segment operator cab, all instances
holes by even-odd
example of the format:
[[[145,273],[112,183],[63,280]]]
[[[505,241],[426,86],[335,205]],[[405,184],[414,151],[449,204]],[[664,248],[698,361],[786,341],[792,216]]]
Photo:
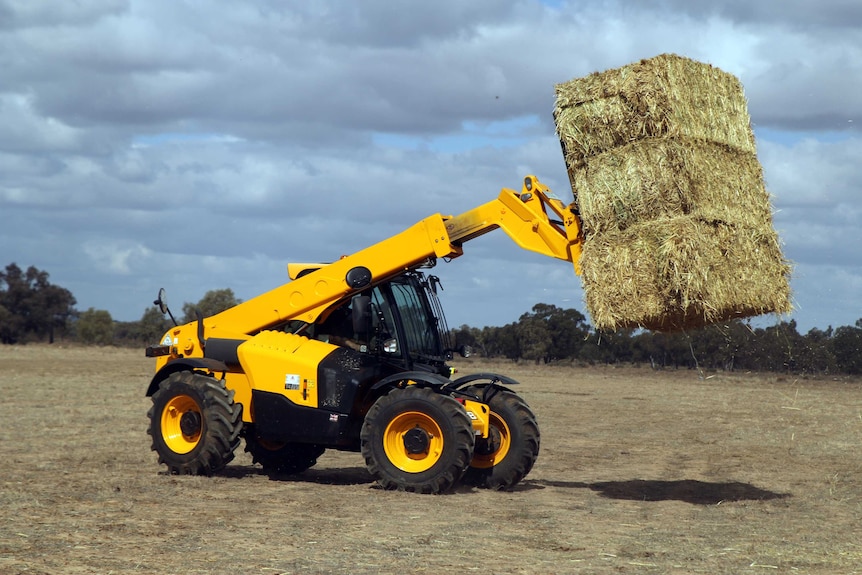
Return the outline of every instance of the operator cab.
[[[314,338],[376,356],[394,371],[427,371],[449,376],[451,371],[446,361],[452,358],[451,337],[436,293],[440,283],[436,276],[410,271],[362,292],[334,308],[318,323],[305,326],[300,332]]]
[[[439,279],[435,276],[426,276],[419,272],[409,272],[374,288],[370,296],[372,333],[382,340],[382,350],[389,360],[405,370],[425,370],[449,375],[449,368],[444,363],[452,357],[449,351],[449,331],[436,294]]]

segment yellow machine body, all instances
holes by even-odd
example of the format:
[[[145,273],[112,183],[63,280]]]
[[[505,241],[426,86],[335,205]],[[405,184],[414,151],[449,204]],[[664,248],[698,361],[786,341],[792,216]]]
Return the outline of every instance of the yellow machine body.
[[[423,477],[436,468],[438,459],[458,470],[457,455],[434,452],[441,444],[440,433],[454,433],[439,421],[456,420],[469,427],[482,444],[482,453],[476,455],[476,469],[496,469],[498,458],[510,451],[528,454],[529,464],[507,472],[506,479],[488,486],[508,485],[523,478],[538,453],[538,429],[528,409],[512,396],[498,402],[497,410],[512,410],[506,418],[490,408],[494,389],[508,395],[506,386],[518,382],[490,373],[449,380],[451,373],[442,360],[431,366],[413,366],[409,339],[422,337],[420,333],[377,343],[376,357],[360,348],[352,350],[307,335],[345,306],[370,301],[376,290],[387,290],[384,300],[394,302],[406,293],[424,294],[402,304],[427,306],[429,318],[437,314],[436,291],[418,270],[440,261],[462,257],[465,242],[500,228],[521,248],[572,263],[577,275],[583,239],[576,203],[564,203],[533,176],[527,176],[520,191],[503,188],[496,198],[454,217],[437,213],[380,242],[329,263],[304,263],[288,265],[288,282],[219,313],[168,329],[158,345],[149,347],[146,354],[156,359],[156,373],[147,392],[164,412],[161,430],[151,427],[155,448],[174,473],[201,472],[223,465],[229,454],[187,460],[207,437],[203,432],[207,424],[219,427],[222,421],[237,419],[245,428],[256,458],[280,469],[290,461],[291,469],[311,466],[320,446],[359,450],[361,425],[367,413],[380,418],[396,408],[385,396],[393,389],[407,410],[385,433],[386,454],[368,452],[369,470],[386,485],[413,490],[412,484],[380,470],[373,462],[398,450],[396,461]],[[435,476],[420,487],[435,493],[445,487]],[[231,451],[239,433],[232,422],[225,433]],[[386,352],[405,361],[402,371],[393,370]],[[223,407],[216,417],[203,404],[214,401]],[[278,451],[293,444],[306,446],[287,456]],[[466,453],[473,449],[469,438],[458,440]],[[361,438],[373,436],[376,428],[364,426]],[[524,424],[528,430],[517,434],[509,426]],[[439,420],[424,410],[450,414]],[[402,326],[405,317],[388,320]]]

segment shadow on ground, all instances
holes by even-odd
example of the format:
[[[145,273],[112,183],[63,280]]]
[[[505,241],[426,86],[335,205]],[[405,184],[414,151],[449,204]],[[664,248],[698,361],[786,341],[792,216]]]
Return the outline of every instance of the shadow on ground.
[[[770,500],[788,498],[791,494],[774,492],[741,482],[730,482],[718,483],[695,480],[682,480],[670,481],[634,479],[635,480],[599,482],[590,483],[540,480],[533,482],[544,486],[583,489],[589,489],[597,492],[604,498],[644,501],[665,501],[674,500],[699,505],[714,505],[725,502]]]
[[[572,489],[588,489],[597,493],[602,497],[613,499],[656,502],[675,500],[697,505],[715,505],[726,502],[774,500],[788,498],[792,494],[774,492],[741,482],[708,482],[696,480],[677,480],[673,481],[637,479],[622,481],[595,482],[591,483],[548,480],[536,480],[526,479],[508,491],[521,492],[552,487]],[[310,469],[296,475],[268,474],[261,468],[254,466],[229,466],[218,474],[225,477],[240,478],[251,476],[268,475],[271,480],[276,481],[333,485],[358,485],[374,483],[374,479],[364,467],[353,467]],[[452,492],[463,493],[474,491],[474,487],[459,484]]]
[[[264,475],[275,481],[302,483],[311,483],[333,485],[355,485],[373,483],[374,479],[364,467],[356,467],[309,469],[298,474],[269,474],[261,468],[254,466],[229,466],[219,472],[219,476],[235,478]]]

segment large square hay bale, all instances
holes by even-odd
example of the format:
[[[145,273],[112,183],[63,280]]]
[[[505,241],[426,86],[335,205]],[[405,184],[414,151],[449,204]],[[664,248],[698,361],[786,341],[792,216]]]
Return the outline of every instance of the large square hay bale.
[[[665,54],[636,63],[556,85],[556,103],[554,114],[567,165],[576,166],[591,156],[644,138],[681,136],[721,143],[752,153],[756,151],[742,85],[736,77],[710,65],[671,54]]]
[[[591,158],[571,170],[572,184],[577,193],[583,228],[587,236],[612,230],[622,230],[631,225],[657,218],[691,215],[707,220],[718,220],[755,227],[771,224],[771,207],[769,195],[766,190],[761,165],[754,154],[711,141],[665,137],[643,139],[607,151]]]
[[[610,330],[637,326],[659,330],[690,329],[725,320],[775,312],[790,313],[789,264],[783,257],[772,221],[772,210],[756,148],[741,84],[735,77],[706,64],[672,55],[665,55],[558,85],[554,116],[582,221],[585,239],[581,258],[586,304],[596,328]]]
[[[768,227],[747,228],[717,221],[706,221],[690,215],[673,218],[661,218],[636,224],[624,229],[598,234],[585,243],[581,262],[587,307],[597,328],[608,330],[638,326],[654,330],[671,331],[695,328],[717,322],[774,312],[786,313],[790,311],[790,289],[786,279],[790,269],[780,250],[777,235]]]

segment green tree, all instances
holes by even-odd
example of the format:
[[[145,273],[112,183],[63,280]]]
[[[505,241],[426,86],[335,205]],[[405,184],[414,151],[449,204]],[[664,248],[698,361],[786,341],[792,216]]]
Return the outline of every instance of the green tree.
[[[483,356],[487,355],[481,338],[482,332],[477,328],[470,327],[462,324],[459,328],[451,330],[451,340],[456,350],[461,346],[469,346],[473,353],[477,353]]]
[[[196,310],[200,310],[204,317],[210,317],[241,303],[241,300],[236,297],[231,288],[212,290],[208,291],[200,301],[195,304],[187,302],[182,306],[183,316],[182,324],[197,320]]]
[[[50,283],[48,273],[31,266],[24,272],[14,263],[6,266],[5,270],[0,272],[0,304],[5,310],[6,320],[0,329],[0,342],[5,343],[13,343],[30,339],[41,339],[46,337],[53,344],[56,328],[65,329],[67,323],[76,313],[74,307],[76,301],[69,290]]]
[[[137,346],[155,344],[159,343],[164,335],[172,324],[164,316],[156,306],[146,308],[140,320],[127,322],[114,322],[114,345]]]
[[[797,358],[798,352],[804,344],[802,337],[798,334],[795,319],[788,322],[781,322],[763,329],[759,328],[754,331],[754,337],[748,352],[752,353],[751,369],[776,372],[797,370]]]
[[[594,331],[588,337],[586,342],[581,348],[579,355],[579,359],[590,364],[605,363],[611,364],[617,361],[614,351],[616,346],[613,342],[614,338],[614,332],[604,331]]]
[[[710,325],[694,331],[689,334],[691,346],[687,350],[691,359],[690,364],[706,369],[715,369],[727,371],[732,371],[739,368],[747,368],[750,362],[748,355],[755,339],[755,333],[750,326],[739,320],[733,320],[726,323]]]
[[[147,343],[158,343],[162,337],[172,324],[165,317],[157,307],[154,306],[146,309],[138,323],[138,329],[136,333],[136,338],[141,341]]]
[[[505,357],[509,359],[516,360],[520,359],[520,349],[516,332],[516,324],[511,323],[498,327],[483,327],[481,340],[482,339],[486,353],[486,357]]]
[[[804,343],[799,355],[799,364],[802,371],[808,373],[830,373],[837,370],[837,363],[832,348],[833,331],[831,325],[825,331],[813,327],[804,337]]]
[[[548,326],[552,340],[549,353],[551,359],[574,359],[579,355],[580,349],[589,334],[589,326],[584,315],[576,309],[570,308],[565,309],[550,306],[547,316]]]
[[[833,337],[831,341],[831,347],[838,369],[843,372],[851,374],[858,374],[862,373],[862,319],[856,321],[856,326],[842,326],[836,329]]]
[[[615,331],[592,332],[580,348],[578,359],[590,363],[617,363],[632,362],[634,358],[634,329],[626,328]]]
[[[535,363],[548,362],[552,339],[547,321],[534,314],[523,314],[515,326],[515,331],[518,353],[516,359],[525,359],[534,361]]]
[[[80,313],[75,325],[76,329],[76,339],[81,343],[92,345],[109,345],[113,343],[114,333],[114,322],[109,312],[105,310],[97,310],[91,307],[87,310]]]
[[[677,332],[672,333],[651,331],[642,331],[632,337],[631,345],[632,353],[632,361],[640,363],[648,363],[653,369],[676,368],[682,366],[689,366],[692,362],[690,339],[686,334]]]
[[[16,343],[23,334],[23,318],[12,313],[2,304],[0,304],[0,343],[5,344],[9,344]]]

